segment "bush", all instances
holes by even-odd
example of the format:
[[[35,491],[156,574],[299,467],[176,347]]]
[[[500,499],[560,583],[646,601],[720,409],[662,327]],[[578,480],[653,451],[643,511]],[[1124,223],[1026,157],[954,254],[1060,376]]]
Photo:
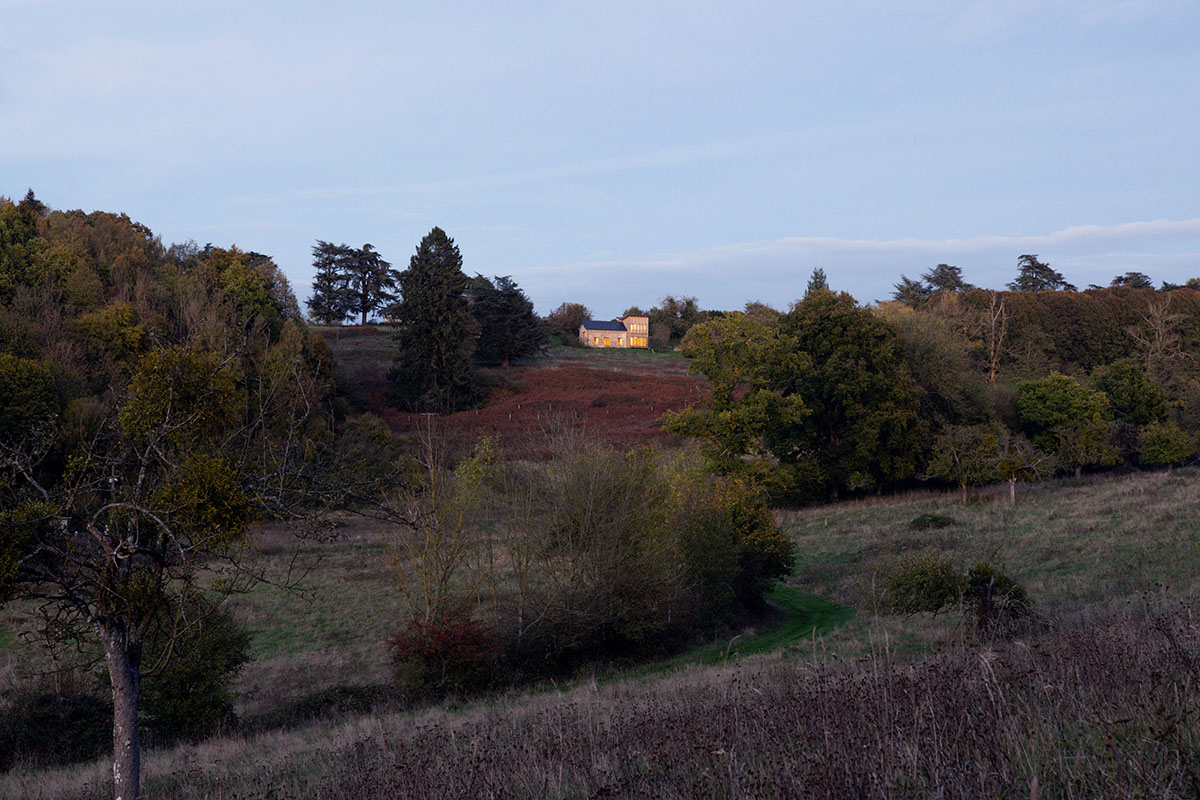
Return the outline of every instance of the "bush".
[[[1019,583],[985,563],[978,563],[968,571],[966,579],[967,590],[964,597],[965,609],[971,615],[977,632],[983,636],[1002,635],[1013,633],[1032,618],[1032,608],[1029,602],[1026,589]]]
[[[1140,448],[1139,462],[1144,465],[1171,465],[1187,459],[1195,450],[1195,441],[1172,422],[1161,423],[1153,422],[1140,429],[1139,433]]]
[[[404,631],[390,640],[397,683],[404,692],[414,699],[436,699],[454,695],[463,695],[487,689],[495,682],[499,647],[495,633],[474,619],[467,607],[459,606],[441,612],[430,621],[411,620]]]
[[[147,718],[147,731],[151,736],[169,740],[179,737],[198,738],[235,719],[232,707],[230,685],[237,673],[249,660],[250,635],[225,608],[216,607],[198,594],[171,601],[177,612],[149,633],[144,649],[143,668],[150,670],[142,684],[142,712]]]
[[[936,614],[945,609],[960,604],[966,587],[965,579],[949,560],[937,554],[918,554],[907,556],[881,574],[876,589],[875,606],[882,613],[907,614],[926,612]]]
[[[39,693],[15,697],[12,706],[0,715],[0,771],[11,769],[18,760],[30,766],[62,765],[96,758],[109,751],[112,743],[112,702],[90,695],[63,695],[51,693]]]
[[[922,513],[909,522],[910,529],[921,531],[932,529],[942,529],[957,524],[955,520],[949,517],[930,513]]]
[[[875,588],[874,604],[878,613],[909,614],[924,612],[936,614],[948,608],[960,607],[978,634],[985,637],[1012,634],[1035,618],[1025,587],[986,563],[978,563],[963,574],[947,559],[937,554],[919,554],[906,557],[893,566],[883,571]]]

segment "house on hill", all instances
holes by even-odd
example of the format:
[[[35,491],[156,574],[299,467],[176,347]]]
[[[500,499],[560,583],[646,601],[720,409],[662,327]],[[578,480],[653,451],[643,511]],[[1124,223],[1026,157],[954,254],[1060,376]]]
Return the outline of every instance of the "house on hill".
[[[644,348],[648,347],[649,317],[642,315],[628,315],[618,320],[607,321],[587,320],[580,325],[579,336],[584,345],[589,347]]]

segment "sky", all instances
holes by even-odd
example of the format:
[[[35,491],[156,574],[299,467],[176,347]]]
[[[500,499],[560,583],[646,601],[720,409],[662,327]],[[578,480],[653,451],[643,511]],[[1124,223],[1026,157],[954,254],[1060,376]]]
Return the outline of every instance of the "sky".
[[[756,300],[784,309],[801,294],[814,267],[863,303],[887,299],[901,274],[915,278],[938,263],[956,264],[973,284],[997,288],[1015,277],[1018,255],[1034,252],[1082,288],[1134,269],[1176,284],[1200,275],[1200,7],[1191,0],[932,0],[572,2],[290,2],[114,3],[0,0],[0,194],[19,199],[29,187],[51,208],[125,212],[170,243],[192,240],[271,254],[302,301],[311,293],[311,248],[316,240],[372,245],[397,268],[405,268],[421,237],[438,225],[459,244],[467,274],[511,275],[544,315],[565,301],[585,303],[599,319],[654,305],[667,294],[695,296],[703,308],[734,309]]]

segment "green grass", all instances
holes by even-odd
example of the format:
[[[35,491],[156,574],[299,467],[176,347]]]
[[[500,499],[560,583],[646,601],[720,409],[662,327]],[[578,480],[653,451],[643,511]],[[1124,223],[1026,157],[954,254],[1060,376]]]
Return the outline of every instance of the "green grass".
[[[906,552],[937,551],[964,569],[979,561],[989,562],[1026,585],[1034,602],[1056,612],[1068,613],[1097,605],[1109,606],[1130,602],[1148,590],[1183,597],[1200,588],[1195,567],[1200,561],[1200,516],[1194,514],[1200,471],[1179,469],[1173,473],[1149,472],[1019,487],[1016,507],[1009,506],[1001,490],[984,492],[964,505],[955,494],[925,491],[902,497],[866,500],[784,513],[781,520],[797,545],[797,568],[786,584],[851,606],[860,601],[874,574]],[[908,523],[923,512],[951,516],[957,523],[942,529],[912,530]]]
[[[783,612],[782,618],[761,631],[735,637],[727,642],[716,642],[696,648],[672,660],[673,664],[691,663],[716,664],[732,658],[771,653],[797,647],[807,641],[832,632],[834,628],[847,622],[856,615],[853,608],[837,604],[812,594],[790,587],[778,586],[768,596],[769,602]]]
[[[937,551],[965,569],[977,561],[988,561],[1023,583],[1039,611],[1056,623],[1086,620],[1092,615],[1164,605],[1195,595],[1200,587],[1200,516],[1195,513],[1200,470],[1183,469],[1173,472],[1133,473],[1018,487],[1018,505],[1008,506],[1005,487],[980,492],[964,505],[956,492],[930,491],[782,512],[778,518],[796,545],[797,569],[769,598],[782,612],[771,625],[694,648],[664,662],[606,674],[599,683],[619,697],[638,691],[655,698],[655,681],[688,680],[713,664],[717,670],[771,669],[827,660],[878,659],[880,653],[916,664],[927,653],[953,650],[963,642],[963,620],[955,614],[877,617],[864,610],[862,600],[874,575],[904,553]],[[386,531],[353,521],[333,543],[301,542],[303,553],[323,556],[299,597],[267,583],[234,600],[235,614],[254,631],[255,660],[247,666],[238,683],[240,713],[269,727],[309,716],[341,719],[379,702],[388,680],[387,636],[393,633],[401,610],[385,546]],[[283,531],[267,530],[256,561],[276,583],[282,581],[293,548]],[[587,678],[497,698],[505,708],[538,708],[567,686],[586,695]],[[0,672],[21,675],[12,659],[27,646],[8,625],[0,627]],[[925,512],[951,517],[956,523],[941,529],[913,530],[908,523]]]

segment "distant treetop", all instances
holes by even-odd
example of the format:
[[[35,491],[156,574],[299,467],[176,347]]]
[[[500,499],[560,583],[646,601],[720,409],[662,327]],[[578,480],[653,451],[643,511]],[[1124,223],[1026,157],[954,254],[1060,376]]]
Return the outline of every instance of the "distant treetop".
[[[1048,263],[1039,261],[1037,254],[1024,254],[1018,257],[1018,278],[1006,285],[1011,291],[1041,292],[1046,291],[1076,291],[1076,286],[1066,281],[1061,273],[1051,268]]]

